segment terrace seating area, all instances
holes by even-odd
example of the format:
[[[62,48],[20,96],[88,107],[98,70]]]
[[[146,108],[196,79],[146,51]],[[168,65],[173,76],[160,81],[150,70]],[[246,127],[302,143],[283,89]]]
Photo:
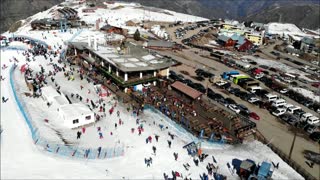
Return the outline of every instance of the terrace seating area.
[[[235,143],[239,142],[239,138],[245,137],[247,131],[254,127],[246,126],[246,123],[240,118],[235,116],[219,107],[212,104],[205,100],[197,100],[190,104],[190,99],[188,99],[175,90],[169,90],[162,88],[152,87],[144,94],[137,92],[132,93],[135,99],[142,99],[141,101],[145,103],[153,106],[159,110],[164,114],[183,126],[197,136],[200,134],[201,130],[204,130],[203,138],[208,139],[214,134],[213,141],[219,141],[223,137],[224,141],[228,143]],[[248,127],[249,129],[243,128]]]

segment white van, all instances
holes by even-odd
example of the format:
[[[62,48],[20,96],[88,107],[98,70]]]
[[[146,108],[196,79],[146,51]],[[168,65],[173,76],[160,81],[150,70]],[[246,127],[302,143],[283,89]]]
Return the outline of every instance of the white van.
[[[262,87],[258,86],[252,86],[254,87],[250,87],[246,89],[251,93],[254,93],[258,90],[264,89]]]
[[[273,100],[272,106],[279,107],[280,106],[284,106],[286,103],[287,102],[283,99],[279,99],[274,101]],[[285,111],[287,108],[284,107]]]
[[[288,113],[293,114],[294,114],[294,112],[300,109],[303,109],[301,107],[297,106],[292,106],[294,107],[289,107],[287,110]]]
[[[272,102],[278,99],[278,96],[273,94],[267,94],[265,95],[268,101],[271,102]]]
[[[308,118],[307,123],[311,125],[314,125],[319,123],[320,121],[320,119],[319,118],[315,116],[312,116]]]

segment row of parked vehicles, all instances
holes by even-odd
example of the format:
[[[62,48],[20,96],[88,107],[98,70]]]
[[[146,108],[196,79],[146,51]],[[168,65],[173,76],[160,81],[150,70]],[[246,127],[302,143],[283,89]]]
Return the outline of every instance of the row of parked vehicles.
[[[263,89],[259,90],[254,93],[250,93],[242,91],[238,88],[228,87],[230,88],[225,89],[230,93],[250,103],[258,106],[261,108],[267,109],[270,113],[282,120],[290,125],[292,125],[305,130],[309,135],[312,140],[319,142],[320,138],[320,132],[319,128],[320,122],[319,117],[310,113],[303,111],[301,107],[289,104],[283,99],[277,95],[271,94],[267,91]],[[228,107],[235,112],[245,116],[249,114],[243,109],[248,109],[243,107],[243,105],[237,105],[233,99],[229,98],[223,98],[223,96],[217,93],[212,92],[208,90],[208,97],[215,100],[224,105]],[[261,118],[255,113],[250,111],[249,116],[252,119],[258,120]],[[230,103],[236,105],[229,105]]]
[[[224,79],[227,79],[233,81],[234,83],[239,85],[245,89],[246,89],[251,93],[244,93],[239,89],[231,88],[230,93],[234,93],[236,95],[238,94],[242,99],[246,100],[250,103],[254,103],[257,104],[262,105],[262,103],[259,98],[255,97],[255,95],[257,95],[264,98],[267,102],[271,103],[272,114],[278,117],[279,116],[287,112],[288,109],[291,108],[295,110],[300,109],[302,108],[297,108],[290,104],[287,104],[285,99],[283,99],[274,94],[270,94],[267,90],[265,90],[259,86],[259,82],[251,78],[246,75],[242,75],[237,71],[231,71],[229,72],[225,72],[220,76]],[[302,120],[306,121],[311,125],[319,124],[320,121],[318,117],[314,116],[311,116],[306,118],[302,118]],[[276,87],[273,87],[273,89],[277,89],[283,94],[287,94],[289,90],[285,89],[280,89]],[[220,86],[222,82],[221,81],[217,83],[215,84],[219,86]],[[270,108],[270,103],[269,106]]]
[[[255,91],[251,93],[243,91],[238,88],[232,88],[230,82],[224,81],[220,81],[215,83],[215,85],[226,90],[230,93],[252,104],[268,110],[272,114],[280,119],[283,117],[290,117],[283,121],[291,125],[303,128],[309,133],[314,133],[318,132],[320,121],[318,117],[309,113],[304,112],[301,107],[289,104],[283,99],[276,94],[272,94],[268,91],[264,89],[260,89]],[[198,83],[193,83],[190,79],[185,79],[182,75],[178,75],[174,72],[170,70],[170,77],[171,79],[180,81],[197,90],[203,93],[207,92],[207,96],[211,99],[230,109],[232,111],[236,113],[249,118],[253,120],[258,120],[260,119],[259,115],[255,112],[250,111],[247,107],[242,104],[236,103],[233,99],[229,97],[225,98],[220,94],[215,92],[210,88],[205,88],[202,84]],[[200,75],[207,71],[197,69],[196,73]],[[225,84],[221,85],[224,82]]]
[[[196,25],[198,24],[192,24],[194,25],[190,25],[185,27],[181,27],[175,30],[175,32],[174,32],[177,39],[182,39],[189,30],[194,30],[200,27],[201,26]]]

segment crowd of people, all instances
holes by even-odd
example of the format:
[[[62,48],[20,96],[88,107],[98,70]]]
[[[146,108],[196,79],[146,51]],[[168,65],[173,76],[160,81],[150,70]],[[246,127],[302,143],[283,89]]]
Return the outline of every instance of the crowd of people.
[[[42,65],[39,72],[34,72],[26,63],[25,69],[20,69],[24,74],[27,83],[29,81],[34,93],[33,97],[37,97],[41,96],[41,88],[48,84],[47,78],[50,78],[51,82],[55,87],[58,92],[62,89],[56,80],[56,75],[61,72],[63,73],[65,78],[69,81],[74,81],[76,76],[74,75],[79,75],[81,81],[86,79],[88,83],[92,82],[96,85],[97,80],[88,77],[93,73],[89,71],[85,72],[82,68],[75,68],[71,66],[71,62],[66,62],[59,60],[57,64],[52,59],[57,57],[59,50],[53,51],[49,51],[43,46],[38,46],[33,50],[29,50],[22,53],[30,63],[31,60],[35,61],[35,56],[43,56],[45,60],[48,60],[48,65],[52,65],[53,71],[47,71]],[[124,124],[124,122],[121,118],[121,114],[119,110],[117,110],[117,100],[106,102],[104,98],[100,98],[96,101],[89,98],[83,98],[79,93],[70,93],[69,95],[73,101],[79,101],[85,103],[91,110],[95,111],[95,117],[97,122],[102,118],[107,116],[106,112],[107,104],[108,103],[112,105],[108,112],[110,117],[115,111],[117,114],[118,121],[113,123],[115,130],[120,126]],[[135,106],[128,106],[127,111],[136,117],[136,127],[131,127],[131,133],[136,134],[139,136],[146,136],[145,140],[147,144],[149,143],[153,145],[152,148],[153,155],[156,156],[157,152],[157,143],[160,141],[166,141],[168,145],[167,148],[171,149],[176,136],[169,131],[167,137],[161,137],[156,134],[152,135],[144,134],[145,129],[144,125],[145,121],[141,120],[141,114],[143,114],[143,107],[138,108]],[[192,108],[188,104],[175,98],[166,97],[165,95],[155,94],[149,91],[146,97],[150,98],[152,104],[160,106],[159,105],[168,101],[179,110],[178,115],[184,116],[186,113],[191,112],[188,108]],[[164,179],[174,179],[179,177],[188,180],[188,176],[183,177],[182,173],[177,171],[172,170],[171,172],[172,178],[171,178],[164,172]],[[212,164],[208,163],[207,167],[208,173],[204,173],[199,177],[202,179],[208,179],[208,175],[212,175],[213,169],[217,168]],[[86,134],[86,127],[83,127],[76,132],[76,139],[80,140],[82,136]],[[198,156],[199,160],[195,158],[194,162],[197,167],[199,162],[203,162],[207,155],[202,154]],[[147,158],[144,158],[146,167],[151,167],[153,160],[151,156]],[[87,91],[87,94],[94,92],[98,95],[102,92],[88,90],[82,85],[80,85],[80,91]],[[102,127],[97,127],[98,138],[103,139],[104,137]],[[159,126],[161,131],[169,129],[164,127],[162,124],[157,124],[153,121],[153,126]],[[179,155],[177,152],[173,152],[173,160],[178,162]],[[89,148],[85,150],[84,157],[88,158],[91,150]],[[101,146],[97,148],[98,156],[99,158],[103,148]],[[192,167],[187,163],[182,165],[186,168],[187,171]],[[8,102],[8,98],[2,97],[2,103]],[[107,89],[107,96],[111,96],[111,92]],[[61,50],[62,46],[56,46]],[[1,81],[5,78],[1,76]],[[69,67],[68,69],[67,63],[69,63]],[[110,135],[113,134],[111,130]],[[7,68],[4,65],[3,68]]]

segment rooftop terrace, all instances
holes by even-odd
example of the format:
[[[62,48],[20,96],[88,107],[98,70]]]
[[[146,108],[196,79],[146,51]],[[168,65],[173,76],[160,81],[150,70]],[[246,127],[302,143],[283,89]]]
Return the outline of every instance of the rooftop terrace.
[[[154,52],[145,49],[140,46],[136,45],[132,43],[126,43],[126,47],[124,50],[118,51],[117,48],[110,46],[98,46],[98,49],[96,50],[93,48],[88,46],[88,43],[82,42],[70,42],[69,44],[80,50],[89,50],[89,52],[103,59],[120,69],[121,71],[126,72],[144,71],[153,70],[164,69],[176,64],[174,60],[160,55]]]

